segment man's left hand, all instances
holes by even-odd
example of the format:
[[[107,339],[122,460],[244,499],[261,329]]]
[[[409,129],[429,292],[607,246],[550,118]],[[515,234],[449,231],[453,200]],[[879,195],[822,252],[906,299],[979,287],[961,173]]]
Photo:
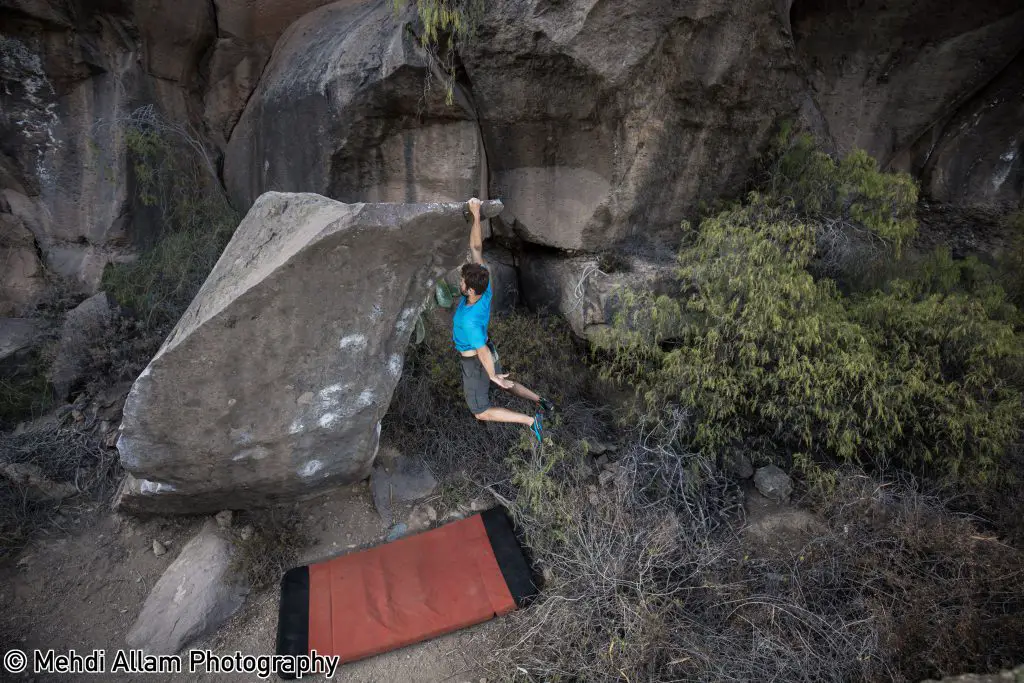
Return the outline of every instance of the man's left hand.
[[[514,382],[507,380],[508,374],[499,374],[501,375],[496,375],[490,378],[492,382],[493,382],[503,389],[510,389],[514,386]]]

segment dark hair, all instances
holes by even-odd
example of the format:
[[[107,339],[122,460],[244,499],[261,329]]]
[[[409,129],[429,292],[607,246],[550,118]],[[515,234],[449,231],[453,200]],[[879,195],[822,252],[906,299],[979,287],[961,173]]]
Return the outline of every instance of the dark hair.
[[[489,281],[489,272],[487,268],[480,264],[474,263],[469,263],[462,266],[461,271],[461,276],[465,280],[466,286],[474,291],[477,295],[481,295],[486,291]]]

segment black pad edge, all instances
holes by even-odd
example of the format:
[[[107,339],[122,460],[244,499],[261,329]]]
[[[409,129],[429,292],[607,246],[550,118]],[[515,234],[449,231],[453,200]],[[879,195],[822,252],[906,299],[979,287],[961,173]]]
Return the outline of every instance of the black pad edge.
[[[276,649],[276,654],[289,656],[308,655],[309,607],[310,592],[309,581],[309,566],[301,566],[289,570],[282,576]],[[294,680],[296,675],[280,673],[280,678],[284,680]]]
[[[538,584],[535,580],[523,548],[520,544],[506,511],[500,507],[495,507],[480,513],[495,557],[507,586],[517,606],[522,607],[533,597],[539,593]]]

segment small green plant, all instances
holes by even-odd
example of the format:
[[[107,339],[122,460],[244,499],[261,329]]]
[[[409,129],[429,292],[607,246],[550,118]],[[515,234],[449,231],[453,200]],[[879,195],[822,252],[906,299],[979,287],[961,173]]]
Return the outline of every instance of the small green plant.
[[[14,427],[19,421],[38,417],[51,407],[54,401],[53,391],[48,379],[48,363],[43,352],[36,351],[27,365],[27,371],[18,374],[0,377],[0,429]]]
[[[1007,291],[1012,302],[1020,309],[1024,309],[1024,208],[1008,215],[1004,219],[1004,225],[1008,233],[1009,243],[998,264],[1002,283]]]
[[[164,125],[150,113],[137,120],[133,118],[125,122],[125,139],[131,158],[138,199],[142,205],[154,209],[159,223],[155,241],[133,262],[108,265],[101,284],[119,303],[130,308],[150,326],[166,327],[177,321],[215,264],[238,222],[239,216],[230,206],[219,183],[211,172],[205,151],[184,132]]]
[[[456,75],[456,64],[455,53],[457,45],[470,38],[485,8],[483,0],[411,0],[415,3],[422,30],[419,36],[419,40],[428,57],[444,76],[444,85],[446,92],[446,104],[451,107],[454,102],[454,91]],[[408,0],[392,0],[392,5],[396,15],[406,7]]]

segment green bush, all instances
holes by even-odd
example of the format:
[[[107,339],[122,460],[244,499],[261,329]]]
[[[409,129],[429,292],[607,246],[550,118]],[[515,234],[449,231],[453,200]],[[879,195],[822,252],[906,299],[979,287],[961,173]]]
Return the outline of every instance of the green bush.
[[[47,374],[49,361],[43,351],[34,351],[25,372],[0,377],[0,429],[14,427],[19,421],[39,417],[53,405],[54,398]]]
[[[768,198],[753,193],[747,204],[702,221],[694,244],[680,251],[680,277],[695,289],[683,299],[633,294],[626,311],[599,345],[608,350],[606,372],[640,388],[643,414],[655,418],[668,406],[683,406],[694,414],[692,437],[696,445],[720,457],[753,450],[766,459],[891,464],[982,480],[999,471],[999,458],[1019,435],[1022,424],[1020,374],[1024,349],[1011,321],[1017,313],[998,287],[988,285],[974,293],[942,291],[943,276],[893,282],[886,290],[855,298],[842,296],[831,279],[814,279],[809,268],[816,254],[816,229]]]

